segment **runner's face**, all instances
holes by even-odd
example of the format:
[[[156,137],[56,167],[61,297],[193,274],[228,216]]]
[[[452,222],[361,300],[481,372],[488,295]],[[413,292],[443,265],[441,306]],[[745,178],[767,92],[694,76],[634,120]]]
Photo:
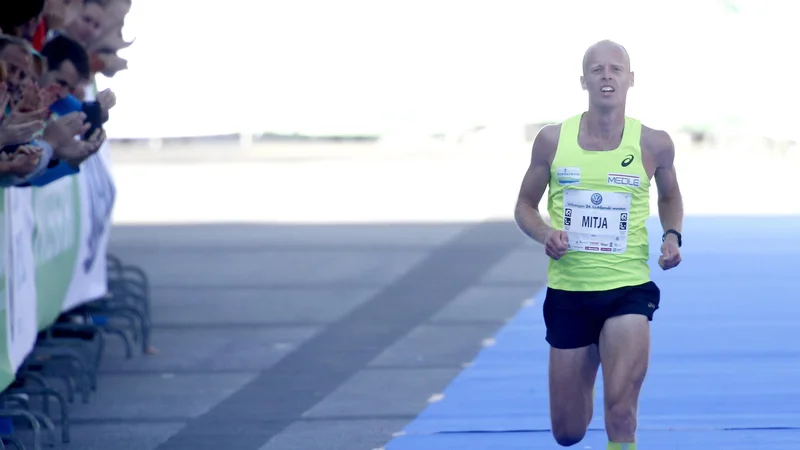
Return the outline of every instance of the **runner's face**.
[[[628,90],[633,84],[633,74],[630,70],[630,64],[629,59],[624,49],[618,45],[611,43],[601,43],[588,50],[584,65],[584,74],[581,78],[583,89],[588,91],[591,104],[606,106],[613,106],[624,105]]]

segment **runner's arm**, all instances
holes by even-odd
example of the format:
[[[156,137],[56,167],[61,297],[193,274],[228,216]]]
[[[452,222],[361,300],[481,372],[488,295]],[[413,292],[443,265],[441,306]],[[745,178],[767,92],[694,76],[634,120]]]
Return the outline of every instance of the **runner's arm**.
[[[560,130],[558,126],[545,126],[537,135],[534,141],[531,152],[531,161],[522,181],[515,209],[515,220],[519,228],[524,234],[538,242],[543,244],[552,229],[545,221],[539,211],[539,205],[549,183],[551,164],[557,147],[558,137]]]
[[[660,222],[664,231],[672,229],[682,233],[683,211],[682,197],[678,182],[674,164],[675,152],[674,144],[669,134],[663,131],[653,131],[653,147],[655,151],[657,165],[654,176],[658,193],[658,206]]]

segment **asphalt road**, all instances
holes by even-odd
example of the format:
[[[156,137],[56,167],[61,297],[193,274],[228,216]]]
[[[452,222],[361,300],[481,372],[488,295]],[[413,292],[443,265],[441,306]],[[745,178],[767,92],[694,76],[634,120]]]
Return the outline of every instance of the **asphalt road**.
[[[120,346],[109,346],[97,392],[89,404],[73,406],[73,449],[168,450],[354,450],[379,448],[440,393],[455,376],[544,283],[546,261],[539,246],[523,239],[511,220],[514,197],[528,157],[521,153],[454,152],[331,160],[270,160],[229,162],[126,160],[113,166],[119,192],[111,250],[128,263],[140,265],[150,275],[153,288],[154,344],[161,353],[124,360]],[[789,160],[761,161],[715,153],[680,158],[679,168],[688,214],[798,214],[798,203],[785,200],[793,174]],[[753,188],[757,179],[767,180],[766,189]]]

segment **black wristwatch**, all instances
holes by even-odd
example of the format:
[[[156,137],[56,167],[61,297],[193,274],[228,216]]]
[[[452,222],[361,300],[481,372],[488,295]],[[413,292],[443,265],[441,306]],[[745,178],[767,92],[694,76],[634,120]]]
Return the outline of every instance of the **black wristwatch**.
[[[672,229],[668,229],[663,233],[662,238],[662,242],[664,242],[666,238],[667,234],[673,234],[677,237],[678,241],[678,246],[681,247],[682,243],[682,237],[681,233],[676,230]]]

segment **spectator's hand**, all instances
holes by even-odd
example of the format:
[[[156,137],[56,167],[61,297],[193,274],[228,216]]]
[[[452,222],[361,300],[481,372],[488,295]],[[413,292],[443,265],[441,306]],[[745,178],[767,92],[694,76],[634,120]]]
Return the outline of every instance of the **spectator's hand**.
[[[41,109],[41,100],[40,91],[37,85],[31,83],[24,85],[19,99],[13,106],[14,109],[20,112],[27,113]]]
[[[67,161],[71,166],[76,167],[99,150],[106,138],[104,130],[97,128],[87,140],[79,140],[73,139],[67,144],[65,144],[54,150],[57,157]]]
[[[102,60],[103,64],[102,74],[105,76],[110,78],[114,76],[117,72],[128,69],[127,60],[124,59],[115,54],[104,53],[97,56]]]
[[[33,137],[45,128],[45,122],[41,120],[34,120],[26,122],[16,123],[12,121],[4,121],[0,126],[0,146],[30,143],[35,138]]]
[[[41,104],[42,108],[50,108],[59,98],[61,90],[61,86],[55,83],[45,87],[40,90]]]
[[[10,153],[4,152],[0,153],[0,172],[20,176],[25,176],[31,174],[37,167],[41,159],[42,151],[40,148],[32,145],[22,145],[16,149],[15,153]]]
[[[16,102],[12,102],[11,112],[5,120],[17,124],[28,122],[34,120],[44,120],[49,114],[49,107],[51,103],[43,107],[43,92],[35,85],[30,84],[23,88],[20,98]]]
[[[40,87],[37,85],[28,85],[23,92],[23,99],[29,101],[31,109],[35,110],[43,108],[49,108],[58,98],[61,88],[60,84],[52,83],[49,85],[44,87]]]
[[[7,106],[10,101],[10,95],[6,89],[4,83],[0,83],[0,118],[4,119],[0,125],[0,147],[8,145],[23,144],[31,142],[34,136],[44,128],[44,121],[34,118],[28,117],[28,114],[20,113],[13,111],[8,117],[4,117]]]
[[[103,33],[97,40],[90,44],[88,51],[106,50],[110,50],[114,52],[130,47],[135,41],[135,40],[128,42],[124,40],[121,31],[123,23],[112,23],[105,27]]]
[[[111,89],[106,89],[99,93],[97,97],[97,101],[100,105],[105,113],[109,113],[107,112],[116,105],[116,97],[114,93]]]
[[[75,136],[79,134],[84,134],[92,125],[88,123],[84,123],[86,119],[86,115],[82,112],[74,112],[60,117],[47,123],[44,129],[43,140],[50,144],[56,154],[61,146],[70,146],[75,140]],[[71,158],[62,158],[66,160]]]
[[[27,112],[21,112],[13,108],[3,122],[6,123],[19,125],[33,121],[38,121],[43,122],[49,115],[49,110],[45,108],[40,109]]]

